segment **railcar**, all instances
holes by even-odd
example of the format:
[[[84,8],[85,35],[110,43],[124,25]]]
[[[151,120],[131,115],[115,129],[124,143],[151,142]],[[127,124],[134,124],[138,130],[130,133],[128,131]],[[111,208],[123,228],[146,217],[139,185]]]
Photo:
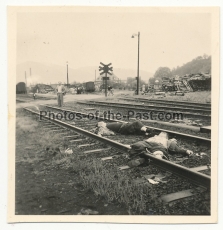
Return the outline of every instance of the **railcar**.
[[[26,94],[27,92],[26,88],[26,84],[23,82],[19,82],[16,86],[16,94]]]
[[[88,82],[84,83],[84,87],[86,92],[94,92],[95,90],[95,83],[91,81],[92,82]]]

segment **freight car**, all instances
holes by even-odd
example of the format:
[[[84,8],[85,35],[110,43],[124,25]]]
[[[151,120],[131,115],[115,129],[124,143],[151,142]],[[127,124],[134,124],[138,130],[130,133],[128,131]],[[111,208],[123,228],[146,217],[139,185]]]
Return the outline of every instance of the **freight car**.
[[[83,84],[84,87],[86,92],[94,92],[95,90],[95,86],[94,82],[87,82]]]
[[[19,82],[16,86],[16,94],[26,94],[27,92],[26,88],[26,84],[23,82]]]

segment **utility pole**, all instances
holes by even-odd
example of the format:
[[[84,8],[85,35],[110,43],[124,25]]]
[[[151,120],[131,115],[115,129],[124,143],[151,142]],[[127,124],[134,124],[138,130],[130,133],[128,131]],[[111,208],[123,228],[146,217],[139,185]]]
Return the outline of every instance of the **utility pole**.
[[[140,32],[138,32],[138,60],[137,75],[137,95],[139,95],[139,57],[140,43]]]
[[[107,79],[108,81],[107,77],[107,73],[105,73],[105,97],[107,97]]]
[[[26,74],[26,70],[25,72],[25,76],[26,88],[27,86],[27,81]]]
[[[95,71],[95,83],[96,81],[96,69]]]
[[[137,87],[136,94],[139,95],[139,57],[140,43],[140,32],[137,33],[139,34],[133,34],[132,37],[133,39],[136,35],[138,38],[138,55],[137,70],[137,78],[136,76],[137,83]]]
[[[30,86],[32,86],[31,73],[31,67],[30,70]]]
[[[67,63],[67,88],[69,84],[68,71],[68,61]]]

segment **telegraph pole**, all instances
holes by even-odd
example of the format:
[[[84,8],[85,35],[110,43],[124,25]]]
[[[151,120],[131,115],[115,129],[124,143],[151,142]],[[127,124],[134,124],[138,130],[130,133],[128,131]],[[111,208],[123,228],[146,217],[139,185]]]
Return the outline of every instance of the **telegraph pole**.
[[[67,88],[69,84],[68,71],[68,61],[67,63]]]
[[[137,95],[139,95],[139,57],[140,43],[140,32],[138,32],[138,58],[137,73]]]
[[[137,33],[139,34],[133,34],[132,37],[133,39],[136,35],[138,38],[138,55],[137,70],[137,78],[136,76],[137,83],[137,87],[136,94],[139,95],[139,57],[140,43],[140,32]]]
[[[25,76],[26,88],[27,86],[27,81],[26,74],[26,70],[25,72]]]

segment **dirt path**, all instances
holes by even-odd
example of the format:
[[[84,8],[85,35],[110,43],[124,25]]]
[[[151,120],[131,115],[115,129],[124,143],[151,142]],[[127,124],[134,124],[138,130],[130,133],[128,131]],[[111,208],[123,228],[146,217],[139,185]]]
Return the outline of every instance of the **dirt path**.
[[[16,208],[15,213],[19,215],[77,215],[82,210],[90,209],[97,212],[102,215],[117,215],[128,214],[125,209],[117,205],[109,204],[102,198],[97,198],[92,191],[86,190],[83,187],[79,182],[79,178],[72,169],[65,170],[63,169],[54,168],[42,170],[39,163],[33,163],[21,162],[16,164]]]

